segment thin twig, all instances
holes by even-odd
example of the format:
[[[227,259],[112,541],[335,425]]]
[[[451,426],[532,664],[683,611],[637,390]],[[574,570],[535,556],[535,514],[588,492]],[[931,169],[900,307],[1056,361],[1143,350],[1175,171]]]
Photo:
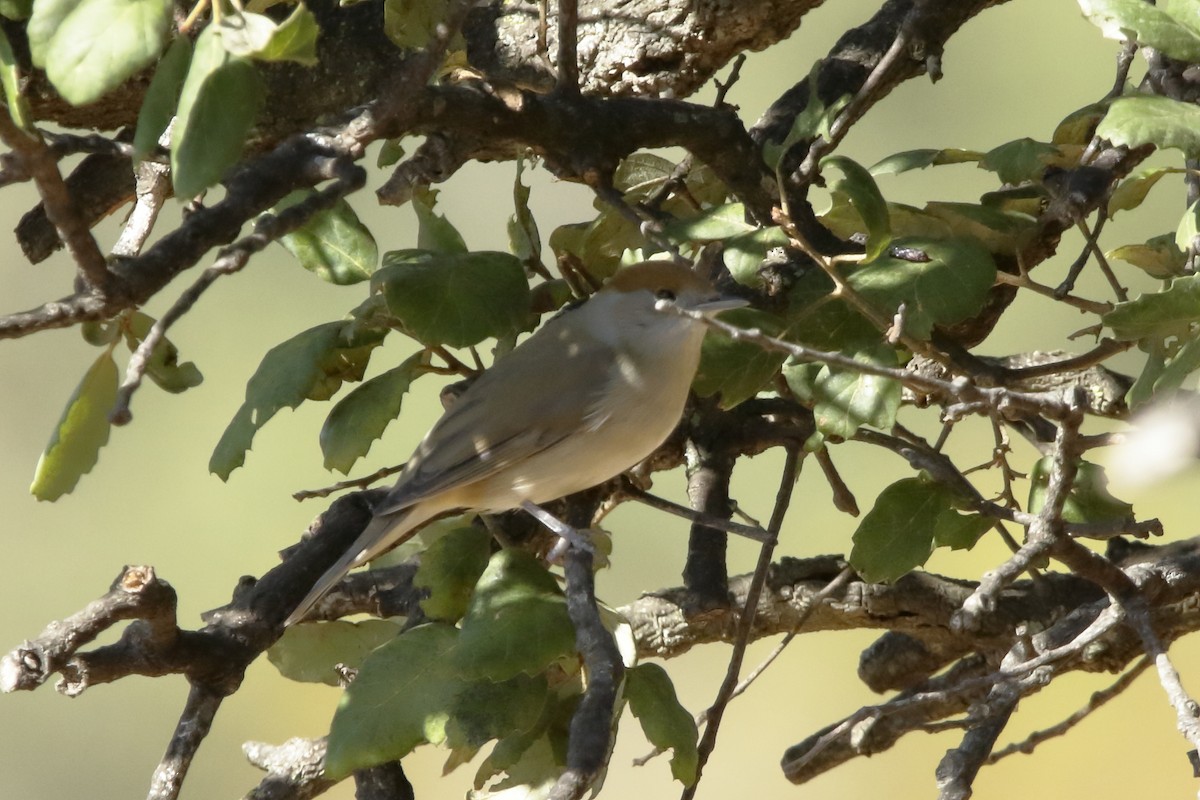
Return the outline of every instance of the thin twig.
[[[702,513],[649,493],[628,480],[622,487],[622,493],[648,506],[680,517],[701,525],[737,535],[762,543],[766,543],[772,541],[770,532],[758,526],[745,525],[713,515]]]
[[[110,416],[111,422],[116,425],[125,425],[133,418],[129,407],[132,396],[141,384],[154,350],[164,338],[167,330],[190,310],[210,286],[223,276],[239,272],[249,261],[251,256],[264,249],[272,242],[300,227],[319,211],[330,208],[340,199],[365,185],[366,173],[361,167],[347,163],[338,180],[302,201],[275,214],[262,216],[255,226],[255,232],[222,250],[214,264],[203,272],[199,277],[154,324],[131,357]]]
[[[24,168],[33,180],[40,196],[48,219],[53,225],[75,263],[91,286],[107,295],[113,288],[113,275],[108,269],[106,260],[84,219],[59,170],[57,159],[40,135],[29,133],[19,128],[8,113],[0,113],[0,139],[23,163]]]
[[[990,765],[1017,753],[1032,754],[1038,745],[1051,739],[1063,736],[1098,709],[1125,691],[1152,663],[1149,658],[1143,658],[1106,688],[1094,692],[1090,697],[1088,703],[1057,724],[1034,732],[1021,741],[1009,745],[989,756],[986,763]]]
[[[838,591],[855,576],[854,570],[847,566],[823,588],[809,598],[804,608],[793,627],[776,646],[735,688],[730,696],[731,700],[743,694],[783,652],[801,631],[804,624],[812,614],[816,607]],[[706,719],[709,712],[705,712]]]
[[[714,701],[709,710],[705,729],[698,745],[698,761],[695,781],[682,792],[681,800],[691,800],[695,795],[704,767],[712,753],[723,716],[736,688],[749,639],[753,629],[757,607],[771,562],[774,544],[763,544],[743,609],[739,617],[738,630],[725,677]],[[773,538],[777,538],[790,503],[801,460],[801,455],[795,447],[788,448],[775,503],[768,528]]]
[[[295,500],[300,501],[327,497],[333,494],[350,489],[361,489],[369,486],[381,479],[400,472],[406,465],[401,465],[383,468],[369,475],[360,478],[340,481],[329,486],[318,489],[308,490],[299,490],[292,495]]]

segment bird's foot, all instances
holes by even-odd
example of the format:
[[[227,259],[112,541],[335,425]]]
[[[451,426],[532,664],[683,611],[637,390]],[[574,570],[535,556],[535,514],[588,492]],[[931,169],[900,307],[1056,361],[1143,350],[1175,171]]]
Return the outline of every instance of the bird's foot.
[[[560,538],[548,555],[548,559],[553,563],[560,563],[565,556],[568,549],[572,547],[594,553],[595,549],[588,536],[584,533],[562,521],[539,506],[529,501],[524,501],[520,507],[531,515]]]

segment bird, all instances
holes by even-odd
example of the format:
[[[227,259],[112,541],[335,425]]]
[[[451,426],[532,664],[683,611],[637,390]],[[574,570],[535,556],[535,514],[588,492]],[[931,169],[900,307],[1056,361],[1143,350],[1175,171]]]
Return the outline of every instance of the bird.
[[[669,261],[647,261],[620,269],[591,298],[555,316],[467,386],[425,436],[355,542],[320,578],[283,624],[294,625],[350,570],[373,559],[410,538],[426,522],[453,511],[495,513],[524,507],[546,522],[537,505],[595,486],[624,472],[646,458],[668,438],[681,417],[699,363],[706,327],[703,317],[747,304],[744,300],[719,294],[710,282],[686,265]],[[692,316],[662,310],[664,302],[699,314]]]

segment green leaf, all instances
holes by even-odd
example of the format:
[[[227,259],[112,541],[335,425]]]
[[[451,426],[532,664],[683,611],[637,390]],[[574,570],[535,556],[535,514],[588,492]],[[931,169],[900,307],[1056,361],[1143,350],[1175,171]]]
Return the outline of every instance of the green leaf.
[[[1158,396],[1172,393],[1179,389],[1187,378],[1200,368],[1200,339],[1193,336],[1182,343],[1158,376],[1154,380],[1153,393]]]
[[[1108,490],[1106,473],[1099,465],[1081,460],[1077,467],[1077,474],[1063,507],[1062,519],[1067,522],[1077,523],[1131,520],[1133,516],[1133,506],[1113,496]],[[1037,514],[1044,508],[1054,456],[1047,456],[1036,462],[1029,475],[1030,490],[1027,508],[1030,513]]]
[[[115,402],[118,388],[118,371],[110,350],[106,350],[89,369],[73,393],[37,465],[30,492],[38,500],[53,501],[73,490],[81,477],[92,469],[98,461],[99,451],[108,441],[110,429],[109,414]]]
[[[1160,148],[1177,148],[1190,158],[1200,154],[1200,108],[1195,105],[1155,96],[1131,96],[1115,99],[1105,118],[1097,128],[1097,135],[1119,145],[1134,147],[1150,144]]]
[[[192,56],[192,42],[187,36],[177,36],[171,43],[156,69],[140,110],[133,144],[135,153],[135,160],[141,160],[155,150],[162,135],[175,115],[180,93],[190,65]]]
[[[551,248],[559,258],[567,254],[573,255],[587,265],[593,276],[599,279],[611,277],[621,265],[622,255],[628,250],[644,246],[645,240],[638,226],[611,208],[604,208],[593,221],[559,226],[552,232],[549,240]]]
[[[403,49],[421,49],[427,45],[434,33],[436,27],[445,17],[447,10],[447,0],[384,0],[384,32],[394,44]]]
[[[414,587],[428,589],[430,595],[421,601],[421,607],[426,616],[433,620],[455,622],[466,613],[476,585],[489,563],[491,554],[491,535],[486,531],[473,526],[460,526],[442,535],[426,548],[420,557],[420,565],[413,580]]]
[[[1151,167],[1138,170],[1121,182],[1113,191],[1107,204],[1106,216],[1111,218],[1120,210],[1130,210],[1141,205],[1154,185],[1165,175],[1175,171],[1171,169],[1162,167]]]
[[[693,717],[679,702],[673,684],[665,671],[658,664],[642,664],[626,670],[625,694],[631,711],[641,724],[648,741],[660,750],[672,749],[671,767],[673,777],[687,787],[696,781],[698,767],[697,730]]]
[[[383,644],[396,638],[402,632],[402,626],[395,622],[384,620],[367,620],[355,623],[340,620],[292,626],[284,634],[267,652],[268,659],[284,677],[294,681],[340,686],[342,681],[337,665],[356,670],[369,653]]]
[[[777,144],[768,140],[762,148],[764,161],[773,170],[778,170],[780,161],[790,148],[798,142],[822,136],[829,140],[829,126],[843,108],[847,105],[851,97],[846,93],[827,106],[820,97],[818,85],[821,64],[815,62],[807,78],[808,101],[804,110],[795,116],[792,125],[783,141]]]
[[[176,121],[172,129],[172,147],[171,164],[176,197],[190,198],[218,182],[226,170],[238,160],[263,98],[260,75],[248,59],[231,55],[225,50],[219,26],[208,26],[197,38],[194,54],[181,90]]]
[[[1156,48],[1169,57],[1188,62],[1200,62],[1200,33],[1184,24],[1171,13],[1140,0],[1078,0],[1085,17],[1100,29],[1105,37],[1119,41],[1135,40],[1139,45]],[[1183,6],[1176,4],[1176,12]],[[1189,9],[1194,18],[1195,9]]]
[[[66,100],[76,106],[93,102],[153,61],[160,54],[171,20],[172,4],[167,0],[81,0],[77,4],[53,3],[49,14],[57,24],[51,31],[42,26],[50,20],[39,18],[33,32],[38,36],[36,48],[49,80]]]
[[[908,171],[942,165],[977,162],[985,156],[982,152],[952,148],[944,149],[920,149],[900,152],[887,157],[876,163],[869,170],[872,175],[887,174],[898,174]]]
[[[996,172],[1001,181],[1007,184],[1019,184],[1025,181],[1039,182],[1049,160],[1060,152],[1056,146],[1026,138],[1022,138],[1001,145],[987,152],[978,165],[984,169]]]
[[[31,111],[20,87],[20,74],[19,65],[13,52],[7,35],[0,28],[0,85],[3,89],[5,100],[9,115],[17,126],[27,131],[32,131],[32,120]]]
[[[317,63],[316,43],[320,30],[314,16],[301,3],[283,23],[277,23],[269,17],[259,13],[243,12],[223,15],[219,27],[219,31],[224,48],[230,55],[268,62],[290,61],[310,66]]]
[[[789,364],[783,367],[783,374],[791,390],[801,402],[813,409],[817,430],[825,435],[845,439],[850,438],[859,427],[867,425],[884,430],[890,429],[895,422],[902,395],[902,386],[895,380],[819,364]],[[890,367],[898,365],[895,349],[883,342],[854,355],[856,361]]]
[[[707,397],[719,392],[721,396],[720,404],[723,409],[729,409],[754,396],[767,385],[778,372],[786,356],[781,353],[767,351],[752,342],[738,341],[722,335],[714,334],[706,337],[703,344],[700,365],[692,385],[698,396]],[[742,328],[756,328],[772,336],[778,335],[782,328],[781,320],[771,314],[753,309],[736,309],[721,315],[723,321]]]
[[[800,276],[789,291],[786,321],[787,338],[820,349],[844,352],[855,352],[872,347],[883,340],[883,334],[842,300],[830,300],[829,296],[834,287],[831,279],[820,270],[809,270]]]
[[[895,242],[896,246],[924,251],[929,261],[910,261],[887,255],[847,276],[847,282],[878,311],[892,317],[903,303],[905,309],[905,333],[919,339],[928,339],[934,325],[951,325],[966,319],[981,310],[995,279],[996,266],[990,254],[981,244],[970,239],[958,238],[940,240],[906,237]]]
[[[677,168],[675,163],[661,156],[645,152],[635,152],[621,161],[613,175],[613,186],[623,194],[632,193],[641,197],[647,195],[671,178]]]
[[[945,238],[953,235],[949,225],[923,210],[899,203],[887,203],[891,229],[894,237],[907,236],[918,236],[932,238]],[[851,204],[849,198],[840,192],[833,192],[831,208],[820,216],[821,222],[840,238],[848,239],[858,234],[865,234],[866,226],[857,211]]]
[[[476,751],[489,741],[529,732],[541,720],[549,699],[549,688],[545,676],[518,675],[503,682],[480,681],[467,684],[453,699],[451,714],[446,726],[446,747]]]
[[[1183,215],[1175,233],[1175,243],[1181,251],[1200,251],[1200,199],[1190,205]]]
[[[902,479],[885,488],[879,495],[873,508],[864,517],[853,536],[854,545],[848,560],[857,573],[870,582],[892,582],[925,563],[936,543],[957,547],[969,546],[974,543],[973,531],[981,532],[991,523],[976,516],[963,517],[954,507],[959,501],[955,492],[923,476]]]
[[[871,174],[859,164],[843,156],[830,156],[821,160],[822,171],[832,167],[840,171],[843,177],[831,184],[831,191],[844,194],[866,226],[867,239],[865,264],[871,262],[885,251],[892,238],[888,207]]]
[[[553,728],[535,737],[509,737],[499,742],[480,767],[475,784],[481,788],[488,778],[502,770],[506,777],[483,790],[471,794],[472,800],[549,800],[557,780],[565,770],[567,730]]]
[[[81,4],[81,0],[39,0],[33,8],[25,30],[29,43],[31,61],[34,67],[45,68],[46,62],[46,53],[52,39],[70,14]]]
[[[461,680],[450,668],[457,647],[458,633],[452,626],[430,623],[410,630],[375,650],[364,661],[354,682],[347,689],[332,720],[325,765],[325,777],[337,781],[355,771],[403,757],[423,742],[438,743],[444,740],[448,712],[456,694],[464,688]]]
[[[1189,29],[1193,33],[1200,35],[1200,7],[1192,0],[1158,0],[1155,5],[1159,9],[1170,16],[1173,20]]]
[[[32,11],[33,0],[0,0],[0,16],[17,21],[28,19]]]
[[[448,255],[468,253],[468,248],[462,236],[444,215],[437,214],[434,210],[439,192],[433,189],[418,188],[413,191],[412,205],[417,217],[419,227],[417,249]]]
[[[1131,410],[1136,410],[1152,399],[1154,386],[1166,368],[1167,350],[1165,343],[1160,339],[1151,339],[1140,346],[1148,352],[1147,360],[1142,371],[1129,390],[1126,395],[1126,403]]]
[[[963,514],[955,512],[946,512],[939,517],[934,529],[934,547],[948,547],[954,550],[969,550],[976,544],[983,534],[993,527],[993,521],[978,514]]]
[[[152,350],[146,368],[147,375],[161,388],[172,393],[180,393],[203,382],[203,376],[193,362],[179,363],[179,353],[177,347],[164,336]],[[131,351],[136,349],[149,333],[156,320],[141,312],[133,312],[129,319],[126,334],[127,343]]]
[[[708,209],[693,217],[671,221],[664,227],[664,234],[670,239],[677,242],[705,242],[722,240],[730,237],[755,231],[757,227],[746,221],[746,211],[743,203],[730,203]]]
[[[364,382],[336,404],[327,417],[320,433],[320,443],[326,468],[347,474],[356,461],[367,454],[374,441],[378,439],[390,423],[399,416],[403,399],[413,382],[428,370],[429,360],[428,351],[421,351],[404,361],[401,365]]]
[[[218,34],[224,49],[230,56],[251,58],[256,56],[269,42],[277,27],[273,20],[262,14],[243,12],[223,14],[218,25]]]
[[[247,385],[245,400],[217,444],[209,464],[209,470],[226,481],[232,471],[243,464],[256,432],[282,408],[294,408],[307,399],[328,399],[340,386],[343,380],[361,380],[371,350],[382,341],[383,332],[353,333],[353,324],[338,321],[320,325],[305,331],[271,349],[265,356]]]
[[[1107,110],[1109,104],[1105,101],[1087,105],[1070,113],[1057,125],[1052,137],[1052,144],[1086,146],[1094,136],[1097,123],[1102,119]]]
[[[383,142],[380,148],[376,164],[380,168],[391,166],[399,162],[405,156],[405,151],[402,145],[403,137],[388,139]]]
[[[1103,323],[1110,328],[1119,340],[1136,340],[1151,336],[1164,337],[1175,334],[1200,320],[1200,274],[1174,279],[1164,291],[1141,295],[1133,300],[1119,303],[1102,317]]]
[[[1125,261],[1142,270],[1152,277],[1165,280],[1182,275],[1186,264],[1186,257],[1177,245],[1173,234],[1164,234],[1150,239],[1143,244],[1135,244],[1125,245],[1106,252],[1105,257],[1111,261],[1117,259]]]
[[[507,230],[511,252],[525,265],[536,268],[541,264],[541,236],[535,219],[529,206],[530,188],[521,182],[524,165],[524,159],[518,159],[513,188],[514,214],[508,219]]]
[[[521,673],[535,675],[553,662],[575,652],[574,630],[567,613],[566,602],[553,576],[528,552],[505,548],[493,556],[478,583],[461,626],[460,646],[455,653],[454,667],[468,678],[502,681]]]
[[[414,338],[428,345],[471,346],[491,337],[511,336],[525,328],[530,310],[530,290],[521,262],[511,254],[487,251],[458,254],[447,254],[416,250],[386,252],[383,261],[384,267],[372,277],[373,288],[383,293],[390,311]]]
[[[253,55],[256,59],[269,62],[291,61],[312,67],[318,63],[316,44],[320,33],[320,29],[313,14],[302,4],[297,6],[289,16],[275,28],[273,34],[261,49]]]
[[[349,285],[369,279],[376,269],[379,261],[378,247],[369,229],[361,223],[350,204],[344,198],[338,200],[335,205],[314,215],[300,228],[280,238],[279,243],[292,254],[303,267],[328,282],[337,285]],[[314,190],[299,190],[284,197],[275,208],[275,212],[290,207],[315,194]]]
[[[969,238],[984,246],[989,252],[1014,257],[1021,252],[1037,233],[1037,220],[1028,214],[977,204],[942,202],[933,201],[927,204],[925,213],[945,222],[950,235]]]
[[[769,251],[776,247],[782,247],[788,243],[788,237],[779,226],[773,226],[768,228],[760,229],[726,239],[722,253],[725,264],[734,280],[743,285],[753,288],[762,288],[762,280],[759,270]]]

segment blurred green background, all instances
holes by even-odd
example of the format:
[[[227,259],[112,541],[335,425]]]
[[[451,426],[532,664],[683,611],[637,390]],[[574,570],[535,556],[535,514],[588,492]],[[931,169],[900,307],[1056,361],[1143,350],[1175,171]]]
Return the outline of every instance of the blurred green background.
[[[221,279],[171,334],[186,359],[195,361],[206,375],[202,387],[173,397],[147,384],[134,399],[134,424],[115,431],[95,470],[73,494],[54,504],[36,503],[27,491],[35,464],[75,384],[97,354],[71,329],[1,343],[0,503],[5,511],[0,645],[5,651],[104,592],[124,564],[150,564],[179,591],[181,624],[198,627],[200,612],[226,603],[240,575],[264,573],[321,509],[321,501],[296,503],[292,491],[328,485],[315,435],[329,406],[315,403],[279,416],[261,431],[245,466],[226,485],[207,473],[207,458],[242,397],[245,382],[268,347],[312,325],[339,317],[364,297],[364,286],[337,288],[299,270],[278,246],[255,259],[243,274]],[[1101,39],[1070,0],[1015,0],[974,19],[949,43],[942,82],[910,81],[860,123],[840,151],[868,166],[889,153],[920,147],[989,148],[1024,135],[1047,140],[1063,115],[1101,97],[1111,85],[1118,44]],[[784,748],[875,698],[855,677],[858,654],[873,634],[803,635],[729,713],[699,796],[815,797],[931,797],[934,765],[959,734],[911,736],[885,755],[845,766],[798,790],[782,779],[777,762]],[[4,798],[142,797],[186,696],[184,679],[125,679],[68,701],[50,688],[0,698],[0,796]],[[975,796],[994,799],[1032,791],[1077,797],[1192,796],[1196,790],[1170,707],[1149,672],[1130,691],[1067,736],[981,772]],[[239,754],[242,742],[324,734],[339,692],[285,681],[262,659],[252,667],[241,691],[227,701],[186,782],[184,798],[239,797],[262,777]],[[600,594],[616,606],[642,591],[679,584],[687,527],[676,519],[625,507],[608,520],[616,540],[612,568],[600,576]],[[869,18],[878,3],[844,0],[819,8],[787,43],[751,57],[729,98],[750,122],[848,28]],[[440,208],[476,248],[505,248],[513,165],[469,166],[443,187]],[[799,556],[848,551],[855,520],[833,511],[819,469],[803,473],[778,554]],[[1024,296],[981,351],[989,353],[1088,346],[1066,340],[1086,319],[1047,300]],[[991,175],[966,164],[881,179],[888,199],[920,205],[931,199],[971,201],[995,186]],[[3,261],[3,313],[23,309],[69,292],[73,271],[65,255],[31,268],[10,242]],[[650,750],[635,724],[623,725],[605,789],[610,797],[675,795],[665,757],[633,769],[630,760]],[[1111,678],[1071,675],[1024,703],[1001,743],[1062,719]],[[356,474],[403,460],[438,413],[437,386],[421,382],[404,413]],[[1146,207],[1120,215],[1101,242],[1107,248],[1174,229],[1183,204],[1179,184],[1163,182]],[[667,663],[685,705],[694,712],[708,706],[724,672],[729,647],[715,645]],[[908,474],[907,465],[856,445],[835,448],[834,459],[865,509],[882,486]],[[591,216],[589,191],[533,171],[532,205],[542,232]],[[1137,496],[1118,494],[1162,518],[1170,539],[1190,536],[1197,478],[1185,475]],[[470,787],[471,767],[440,777],[445,754],[427,746],[405,762],[420,797],[460,797]],[[735,497],[752,515],[768,517],[780,458],[769,454],[744,465],[735,477]],[[367,192],[352,201],[385,250],[413,246],[416,231],[411,209],[379,209]],[[937,553],[928,568],[971,579],[1005,556],[994,536],[969,553]],[[953,454],[966,465],[990,456],[989,426],[970,420],[954,438]],[[1058,258],[1036,276],[1054,286],[1083,244],[1078,236],[1065,239]],[[1171,649],[1188,685],[1197,692],[1197,642],[1185,640]],[[10,228],[34,200],[27,189],[5,189],[4,218]],[[734,540],[730,548],[733,571],[749,571],[757,554],[752,544]],[[906,410],[901,420],[927,435],[937,430],[935,413]],[[157,315],[196,275],[182,277],[146,310]],[[375,356],[372,374],[400,361],[402,349],[392,344]],[[655,489],[679,499],[683,477],[666,474]],[[1108,300],[1107,287],[1089,277],[1078,292]],[[1030,464],[1033,450],[1015,441],[1017,467]],[[774,644],[754,644],[746,663],[753,666]],[[102,246],[112,245],[118,220],[101,228]],[[1135,354],[1119,362],[1127,372],[1140,367]],[[344,784],[328,796],[349,799],[353,790]]]

